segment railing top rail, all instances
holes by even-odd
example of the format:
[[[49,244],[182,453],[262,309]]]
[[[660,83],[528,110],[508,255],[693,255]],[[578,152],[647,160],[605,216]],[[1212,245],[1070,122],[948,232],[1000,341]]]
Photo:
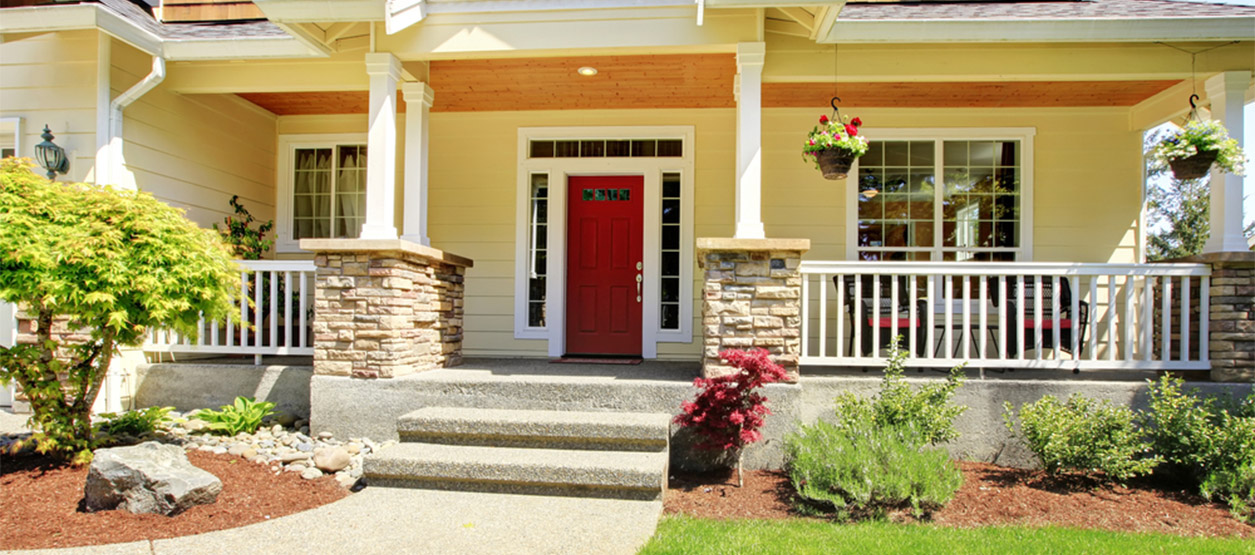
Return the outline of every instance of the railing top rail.
[[[297,272],[301,271],[312,272],[317,268],[312,260],[236,260],[237,264],[247,271],[290,271]]]
[[[1180,263],[1128,264],[1044,262],[898,262],[837,261],[802,261],[799,271],[804,274],[897,274],[994,276],[1003,275],[1055,275],[1064,276],[1087,275],[1174,276],[1211,276],[1210,265]]]

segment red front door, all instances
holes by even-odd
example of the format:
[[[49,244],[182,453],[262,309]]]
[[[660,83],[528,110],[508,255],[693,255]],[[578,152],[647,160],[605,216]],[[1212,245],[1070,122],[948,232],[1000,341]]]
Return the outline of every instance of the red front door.
[[[569,178],[568,187],[566,350],[567,354],[636,355],[641,354],[641,288],[643,240],[643,178],[639,176],[586,176]]]

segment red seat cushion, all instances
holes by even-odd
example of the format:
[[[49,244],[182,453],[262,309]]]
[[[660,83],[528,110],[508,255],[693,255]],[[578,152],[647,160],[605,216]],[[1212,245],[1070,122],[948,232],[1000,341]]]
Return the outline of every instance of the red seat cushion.
[[[893,328],[893,317],[881,317],[879,320],[879,327],[884,328]],[[897,324],[899,328],[910,328],[910,318],[898,318],[898,323]],[[868,317],[867,320],[869,326],[874,326],[873,319],[874,318]],[[922,321],[917,319],[916,327],[921,327]]]
[[[1061,318],[1059,322],[1060,329],[1068,329],[1072,328],[1072,320],[1069,318]],[[1024,321],[1025,328],[1032,329],[1038,328],[1036,319],[1028,319]],[[1043,329],[1053,329],[1053,319],[1044,319],[1040,328]]]

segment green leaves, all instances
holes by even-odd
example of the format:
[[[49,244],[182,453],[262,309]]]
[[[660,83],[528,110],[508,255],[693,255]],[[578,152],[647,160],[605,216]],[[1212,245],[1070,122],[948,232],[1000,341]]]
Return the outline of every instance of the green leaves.
[[[275,404],[271,402],[257,402],[254,398],[242,397],[237,397],[232,405],[223,405],[220,411],[202,410],[194,417],[209,423],[209,429],[222,435],[232,436],[242,432],[251,433],[255,432],[264,418],[272,414]]]
[[[34,415],[30,421],[39,432],[34,437],[40,450],[89,461],[93,439],[90,412],[117,345],[139,346],[150,328],[167,328],[195,338],[200,320],[217,321],[234,312],[239,289],[238,270],[226,246],[213,231],[201,229],[175,209],[142,192],[117,190],[106,186],[54,183],[31,171],[28,160],[8,159],[0,162],[0,260],[0,299],[22,305],[38,321],[38,344],[0,349],[0,381],[16,380],[30,399]],[[87,333],[91,339],[81,345],[61,344],[50,330],[54,324]]]
[[[1097,400],[1074,394],[1065,402],[1060,402],[1055,396],[1047,395],[1035,402],[1022,405],[1018,415],[1020,426],[1019,433],[1031,451],[1038,456],[1047,472],[1053,474],[1068,470],[1089,473],[1101,470],[1109,479],[1123,481],[1131,477],[1150,473],[1163,459],[1151,453],[1151,444],[1145,440],[1143,432],[1135,423],[1135,413],[1127,407],[1114,404],[1107,400]],[[1004,420],[1008,429],[1015,435],[1016,414],[1012,404],[1008,402],[1004,404]]]
[[[1204,121],[1190,121],[1180,130],[1170,134],[1152,146],[1149,153],[1155,165],[1166,165],[1168,160],[1191,157],[1201,151],[1216,151],[1218,155],[1215,164],[1226,172],[1243,176],[1246,159],[1236,139],[1230,138],[1225,127],[1217,120]]]

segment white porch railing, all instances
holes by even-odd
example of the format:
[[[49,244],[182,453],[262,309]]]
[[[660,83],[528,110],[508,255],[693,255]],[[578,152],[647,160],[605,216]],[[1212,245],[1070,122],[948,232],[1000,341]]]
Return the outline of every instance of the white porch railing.
[[[878,366],[885,362],[890,339],[900,335],[911,366],[948,367],[964,362],[975,368],[1144,369],[1209,370],[1208,352],[1209,266],[1192,264],[1153,264],[830,262],[802,262],[801,365]]]
[[[315,267],[312,261],[236,261],[248,271],[241,272],[241,299],[239,308],[243,323],[235,319],[217,323],[201,321],[198,335],[195,340],[167,330],[153,330],[144,349],[150,352],[183,353],[252,354],[260,361],[261,355],[313,355],[311,331]]]

